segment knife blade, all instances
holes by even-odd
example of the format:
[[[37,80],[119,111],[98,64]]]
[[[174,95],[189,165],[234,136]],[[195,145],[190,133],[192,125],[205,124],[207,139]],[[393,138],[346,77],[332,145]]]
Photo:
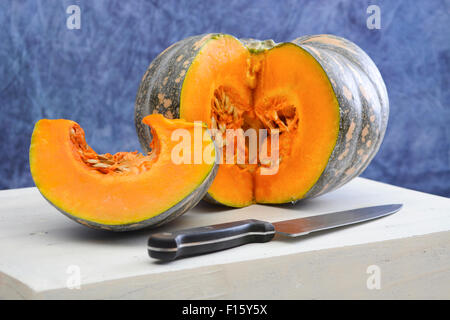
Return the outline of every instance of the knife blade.
[[[392,214],[399,211],[402,207],[402,203],[367,207],[300,218],[275,222],[269,222],[252,219],[243,220],[207,226],[193,228],[170,232],[162,232],[151,235],[148,240],[148,254],[153,258],[165,261],[173,260],[178,258],[218,251],[250,243],[256,243],[267,242],[273,239],[276,233],[290,237],[296,237],[319,231],[340,227],[371,220]]]

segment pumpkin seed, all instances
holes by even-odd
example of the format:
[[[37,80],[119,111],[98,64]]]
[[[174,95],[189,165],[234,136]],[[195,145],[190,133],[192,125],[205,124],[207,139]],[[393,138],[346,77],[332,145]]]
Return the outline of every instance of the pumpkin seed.
[[[214,99],[214,106],[215,106],[218,111],[219,109],[221,104],[219,102],[216,96]]]
[[[108,168],[111,166],[105,163],[97,163],[93,165],[93,167],[98,168]]]
[[[225,103],[225,96],[221,90],[220,95],[221,101],[221,105],[224,105]]]
[[[234,108],[233,112],[233,116],[234,120],[237,120],[239,117],[239,113],[237,108]]]
[[[273,118],[274,120],[278,120],[278,115],[277,111],[274,110],[272,113]]]
[[[87,159],[86,162],[93,164],[95,164],[99,162],[97,159]]]
[[[110,160],[101,160],[101,162],[107,164],[111,165],[115,164],[115,162]]]
[[[110,159],[102,155],[97,155],[97,158],[100,160],[108,160]]]

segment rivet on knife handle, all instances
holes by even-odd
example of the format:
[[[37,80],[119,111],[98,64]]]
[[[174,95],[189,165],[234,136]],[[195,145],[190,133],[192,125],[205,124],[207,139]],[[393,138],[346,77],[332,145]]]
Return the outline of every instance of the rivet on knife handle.
[[[174,232],[167,232],[152,234],[148,240],[148,252],[151,257],[162,260],[167,261],[173,260],[177,258],[211,252],[227,249],[249,243],[262,242],[267,242],[273,239],[275,232],[275,228],[271,223],[252,219],[244,220],[221,224],[182,230]]]

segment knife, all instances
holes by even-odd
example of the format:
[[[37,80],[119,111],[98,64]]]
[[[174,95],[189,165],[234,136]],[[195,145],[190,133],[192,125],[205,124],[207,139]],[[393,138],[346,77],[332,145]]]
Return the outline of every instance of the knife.
[[[226,249],[249,243],[256,243],[267,242],[273,239],[276,233],[290,237],[296,237],[319,231],[353,224],[378,218],[392,214],[401,209],[402,204],[389,204],[355,209],[295,219],[269,223],[269,222],[251,219],[181,230],[173,232],[162,232],[151,235],[148,240],[148,252],[150,257],[165,261],[169,261],[178,258],[207,253]]]

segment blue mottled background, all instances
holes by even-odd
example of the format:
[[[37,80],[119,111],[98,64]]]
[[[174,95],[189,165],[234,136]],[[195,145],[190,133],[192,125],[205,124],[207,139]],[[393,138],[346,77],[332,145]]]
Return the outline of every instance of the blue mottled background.
[[[142,0],[112,1],[87,1],[65,0],[39,1],[1,0],[0,6],[0,189],[33,186],[28,163],[28,150],[34,122],[42,118],[66,118],[76,120],[86,130],[88,143],[101,153],[140,149],[133,122],[134,101],[139,82],[149,63],[157,54],[174,42],[192,35],[210,32],[230,33],[238,37],[271,38],[278,42],[307,34],[331,33],[350,39],[364,49],[379,67],[388,88],[391,110],[387,134],[379,152],[362,176],[393,184],[450,197],[450,93],[449,89],[450,59],[450,1],[299,1],[268,0],[248,1],[237,0],[215,1],[146,1]],[[69,30],[66,26],[66,7],[75,3],[81,7],[81,30]],[[381,30],[369,30],[366,26],[367,8],[372,3],[381,8]]]

